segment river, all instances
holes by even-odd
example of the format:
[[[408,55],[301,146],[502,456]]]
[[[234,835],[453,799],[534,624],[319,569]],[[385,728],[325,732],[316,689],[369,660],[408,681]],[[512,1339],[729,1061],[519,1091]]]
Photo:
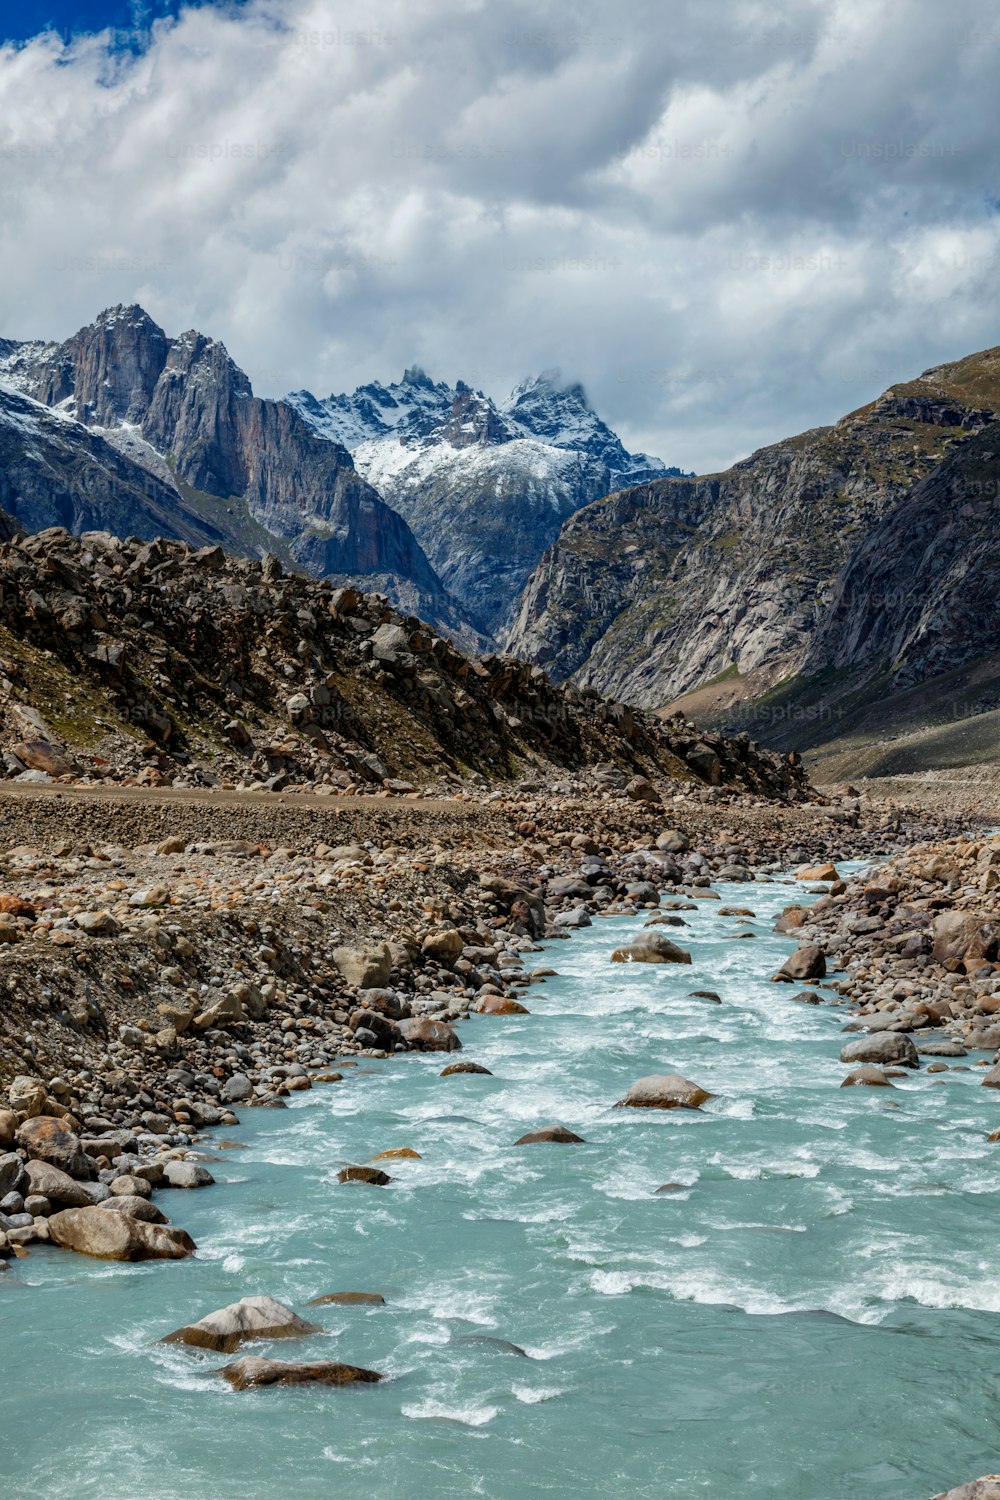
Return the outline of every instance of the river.
[[[418,1500],[428,1497],[779,1497],[783,1500],[914,1500],[997,1467],[1000,1289],[996,1268],[997,1152],[984,1138],[1000,1121],[1000,1104],[975,1071],[911,1075],[895,1089],[839,1089],[845,1007],[808,1007],[766,980],[795,943],[770,931],[791,891],[781,883],[718,884],[723,903],[750,906],[754,921],[719,916],[719,902],[703,901],[671,935],[693,951],[693,966],[611,965],[609,953],[642,919],[611,917],[533,957],[560,973],[528,991],[529,1017],[472,1019],[461,1028],[466,1052],[495,1075],[440,1078],[442,1055],[369,1062],[294,1099],[286,1112],[245,1111],[240,1129],[220,1132],[246,1148],[217,1154],[215,1189],[159,1193],[158,1203],[199,1242],[194,1260],[118,1266],[39,1247],[1,1278],[0,1494],[14,1500],[308,1500],[326,1496]],[[155,1342],[167,1332],[245,1294],[269,1293],[323,1324],[321,1335],[253,1350],[293,1358],[338,1358],[386,1373],[381,1386],[232,1393],[211,1371],[225,1359]],[[613,1109],[638,1076],[677,1070],[716,1094],[700,1113]],[[423,1159],[385,1163],[395,1179],[388,1188],[336,1184],[340,1166],[408,1145]],[[521,1133],[558,1120],[585,1138],[586,1145],[513,1147]],[[340,1290],[380,1291],[386,1306],[303,1308],[309,1297]],[[688,996],[699,987],[719,992],[723,1005]]]

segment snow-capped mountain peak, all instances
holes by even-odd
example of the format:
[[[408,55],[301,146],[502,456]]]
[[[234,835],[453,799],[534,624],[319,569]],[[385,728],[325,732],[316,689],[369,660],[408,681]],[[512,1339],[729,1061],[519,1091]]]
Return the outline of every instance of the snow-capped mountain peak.
[[[333,394],[322,400],[303,390],[285,398],[316,431],[350,450],[356,467],[394,508],[404,515],[448,586],[488,631],[499,637],[521,588],[564,520],[577,509],[614,489],[668,473],[658,459],[629,453],[616,435],[594,412],[580,383],[566,382],[555,368],[524,380],[501,404],[460,379],[453,386],[433,380],[422,367],[413,364],[395,384],[368,383],[349,394]]]

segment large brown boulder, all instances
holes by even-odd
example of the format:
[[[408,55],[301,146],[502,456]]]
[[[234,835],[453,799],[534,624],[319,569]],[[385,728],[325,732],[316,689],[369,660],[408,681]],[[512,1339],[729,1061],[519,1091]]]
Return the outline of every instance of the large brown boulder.
[[[617,1102],[616,1107],[668,1109],[682,1108],[697,1109],[714,1095],[679,1075],[648,1075],[632,1085],[623,1099]]]
[[[53,1116],[41,1115],[25,1121],[17,1130],[16,1141],[29,1158],[46,1162],[75,1178],[89,1179],[94,1173],[91,1160],[82,1147],[78,1137],[59,1119]]]
[[[491,994],[487,994],[477,1001],[474,1010],[479,1014],[499,1016],[516,1015],[525,1015],[530,1013],[527,1007],[509,996]]]
[[[617,963],[637,962],[642,963],[669,963],[692,964],[692,955],[663,935],[654,931],[645,931],[628,944],[613,951],[611,961]]]
[[[494,1076],[491,1071],[483,1065],[473,1062],[460,1061],[454,1064],[450,1064],[443,1069],[439,1076],[443,1078],[459,1074],[476,1074],[486,1076]]]
[[[784,909],[777,919],[774,928],[775,932],[786,934],[793,932],[803,926],[808,918],[808,909],[797,905],[792,905]]]
[[[80,1207],[92,1205],[96,1201],[94,1191],[89,1185],[77,1181],[67,1173],[45,1161],[35,1159],[28,1162],[25,1167],[31,1193],[43,1195],[53,1204],[62,1207]]]
[[[872,1086],[893,1088],[894,1086],[881,1068],[869,1064],[865,1064],[853,1070],[842,1081],[840,1087],[861,1086]]]
[[[846,1045],[841,1049],[840,1058],[841,1063],[868,1063],[919,1068],[919,1057],[913,1041],[905,1033],[883,1031],[870,1034]]]
[[[357,1383],[377,1383],[383,1378],[381,1373],[337,1362],[323,1361],[296,1363],[246,1356],[216,1371],[235,1389],[242,1390],[271,1385],[319,1384],[333,1386],[342,1386]]]
[[[826,961],[824,951],[816,945],[807,945],[800,948],[787,959],[772,978],[773,982],[796,982],[823,978],[826,973]]]
[[[392,957],[387,943],[376,946],[361,948],[342,946],[334,949],[332,956],[334,963],[347,983],[359,989],[382,988],[389,982],[392,966]]]
[[[562,1125],[556,1124],[525,1134],[515,1142],[515,1146],[521,1146],[529,1144],[546,1143],[566,1144],[585,1143],[583,1138],[572,1132]]]
[[[102,1207],[93,1206],[65,1209],[48,1219],[49,1236],[55,1245],[98,1258],[120,1261],[185,1258],[196,1249],[195,1243],[185,1231],[169,1226],[143,1222],[128,1214],[105,1211]]]
[[[996,958],[1000,941],[1000,925],[982,916],[960,911],[943,911],[935,918],[931,932],[933,943],[932,956],[939,964],[954,959],[980,959],[992,961]]]
[[[433,1019],[427,1015],[403,1020],[399,1023],[399,1031],[406,1046],[411,1050],[448,1052],[461,1049],[462,1043],[456,1032],[448,1023]]]
[[[303,1320],[292,1310],[268,1296],[250,1296],[212,1312],[193,1324],[183,1326],[163,1338],[162,1343],[178,1343],[228,1354],[247,1341],[302,1336],[319,1332],[319,1326]]]
[[[461,956],[466,941],[453,926],[430,931],[423,939],[422,952],[429,957],[445,963],[450,963]]]
[[[319,1306],[332,1305],[346,1306],[367,1305],[385,1305],[385,1298],[382,1294],[371,1292],[349,1291],[342,1291],[318,1296],[310,1299],[307,1305]]]
[[[795,872],[795,878],[802,881],[811,882],[833,882],[839,880],[839,875],[835,867],[831,862],[812,867],[802,867]]]
[[[341,1169],[337,1174],[339,1184],[358,1183],[381,1186],[388,1185],[393,1179],[382,1170],[371,1166],[353,1165]]]

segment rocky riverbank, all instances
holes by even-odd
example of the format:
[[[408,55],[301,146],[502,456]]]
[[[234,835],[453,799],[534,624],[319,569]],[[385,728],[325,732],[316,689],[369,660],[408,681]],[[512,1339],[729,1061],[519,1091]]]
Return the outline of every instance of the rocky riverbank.
[[[0,1070],[9,1108],[0,1111],[0,1251],[23,1255],[38,1241],[123,1259],[191,1253],[190,1237],[168,1225],[150,1195],[161,1186],[196,1188],[212,1181],[195,1148],[204,1129],[238,1124],[238,1109],[283,1106],[289,1093],[314,1087],[347,1087],[358,1058],[420,1049],[449,1053],[462,1047],[455,1025],[473,1010],[489,1014],[517,1013],[544,972],[532,958],[542,937],[566,936],[601,912],[655,912],[663,889],[704,894],[714,878],[760,878],[792,864],[883,853],[966,828],[967,815],[918,812],[843,793],[826,802],[789,806],[750,796],[651,786],[639,798],[623,777],[601,789],[532,784],[472,801],[393,803],[361,799],[334,812],[317,798],[181,797],[76,791],[10,794],[4,798],[5,849],[0,857]],[[834,926],[855,896],[825,896],[802,934],[837,952]],[[953,1002],[967,1004],[966,985],[948,984]],[[992,983],[974,976],[977,995]]]

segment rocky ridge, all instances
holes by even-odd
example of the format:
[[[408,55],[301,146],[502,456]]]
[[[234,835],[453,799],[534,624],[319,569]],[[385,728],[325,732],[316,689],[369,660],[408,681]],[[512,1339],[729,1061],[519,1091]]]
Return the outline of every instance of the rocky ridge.
[[[630,703],[652,707],[675,700],[702,721],[746,727],[775,745],[801,748],[849,731],[888,698],[961,667],[969,670],[1000,647],[991,600],[996,588],[995,525],[1000,478],[996,442],[1000,407],[1000,350],[994,349],[925,372],[836,423],[766,447],[721,475],[655,481],[599,500],[570,518],[527,585],[507,648],[583,685],[596,685]],[[973,712],[966,679],[945,694]]]
[[[543,670],[508,658],[471,659],[416,617],[401,615],[379,596],[285,572],[276,560],[233,560],[217,545],[194,550],[180,542],[123,540],[103,532],[76,537],[60,528],[0,543],[0,736],[7,775],[25,782],[124,780],[150,786],[227,786],[276,791],[294,786],[353,792],[359,785],[404,795],[469,778],[501,779],[564,768],[600,767],[611,786],[636,778],[635,796],[659,796],[641,780],[651,776],[794,799],[808,794],[806,778],[793,759],[761,751],[746,737],[702,736],[681,718],[669,724],[569,687],[553,687]]]

